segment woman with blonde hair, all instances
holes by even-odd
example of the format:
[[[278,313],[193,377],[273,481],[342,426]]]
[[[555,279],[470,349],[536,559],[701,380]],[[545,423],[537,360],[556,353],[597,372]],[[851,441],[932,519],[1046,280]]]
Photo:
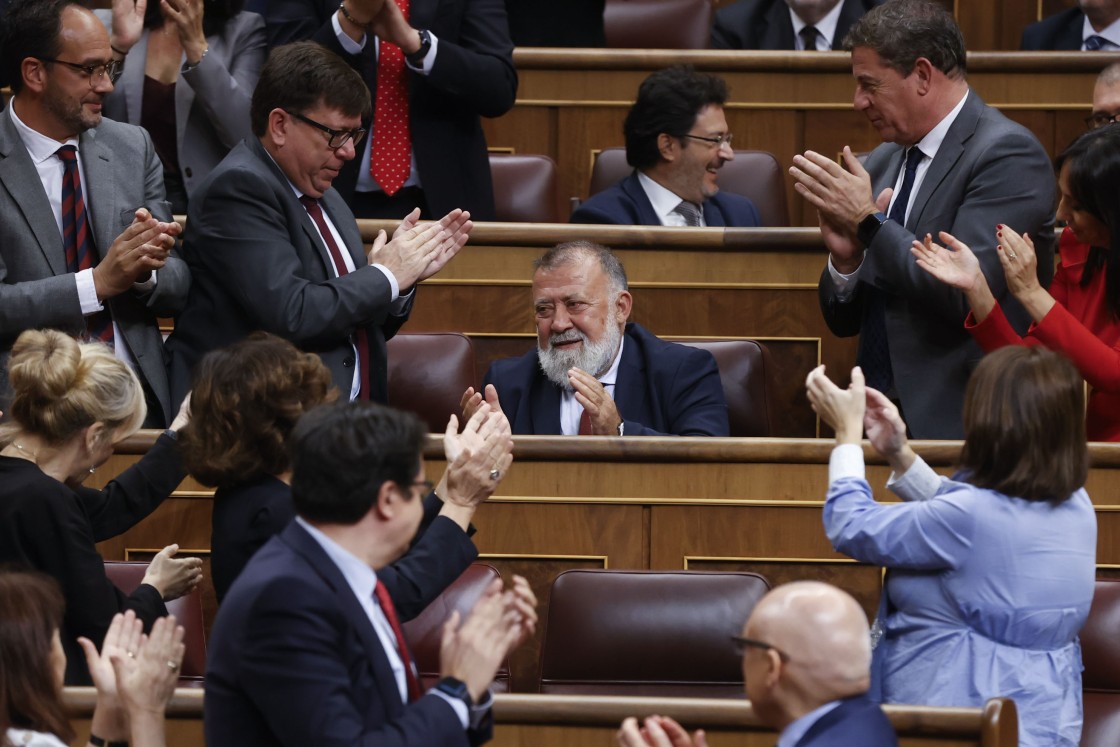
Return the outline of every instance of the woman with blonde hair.
[[[21,334],[13,346],[8,368],[12,394],[7,423],[0,427],[0,562],[29,566],[57,579],[67,604],[60,628],[62,646],[67,655],[66,684],[90,684],[90,676],[77,641],[79,637],[102,641],[116,612],[133,609],[146,627],[167,613],[164,602],[188,593],[201,580],[201,561],[196,558],[174,559],[179,546],[171,544],[155,555],[140,586],[127,597],[108,580],[95,544],[126,531],[154,510],[185,477],[176,445],[176,433],[188,420],[186,402],[169,429],[138,462],[100,490],[82,487],[82,482],[112,455],[115,445],[138,430],[146,414],[145,398],[135,373],[100,343],[81,343],[56,330],[30,330]]]

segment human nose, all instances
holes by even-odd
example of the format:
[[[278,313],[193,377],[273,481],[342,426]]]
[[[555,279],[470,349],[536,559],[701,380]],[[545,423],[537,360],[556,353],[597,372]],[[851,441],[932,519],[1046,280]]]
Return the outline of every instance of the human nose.
[[[721,141],[719,148],[719,152],[720,158],[724,161],[733,161],[735,157],[735,153],[730,142],[726,141]]]
[[[342,145],[335,149],[336,154],[342,161],[349,161],[356,157],[356,148],[353,138],[348,138]]]
[[[111,78],[106,69],[102,69],[91,74],[90,81],[90,85],[91,89],[99,93],[106,94],[111,93],[114,89],[114,85]]]
[[[1060,198],[1056,211],[1056,219],[1063,222],[1068,223],[1069,221],[1069,212],[1067,208],[1065,198]]]
[[[854,108],[858,111],[866,110],[870,106],[870,102],[869,98],[861,88],[857,86],[854,93],[853,100]]]
[[[550,321],[550,329],[554,332],[561,332],[573,327],[568,311],[562,305],[555,309]]]

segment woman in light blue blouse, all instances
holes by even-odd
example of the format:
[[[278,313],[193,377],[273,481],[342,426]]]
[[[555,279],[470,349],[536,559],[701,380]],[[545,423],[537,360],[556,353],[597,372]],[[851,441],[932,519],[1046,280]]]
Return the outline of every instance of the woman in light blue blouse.
[[[1088,615],[1094,589],[1096,524],[1093,507],[1083,487],[1088,471],[1082,379],[1069,361],[1043,348],[1006,347],[983,358],[968,384],[963,415],[966,437],[957,474],[951,479],[938,476],[908,445],[899,411],[879,392],[865,387],[861,369],[853,369],[851,387],[842,391],[825,376],[822,366],[810,373],[806,385],[812,406],[836,432],[837,445],[830,458],[830,485],[824,510],[824,528],[835,549],[863,562],[886,566],[888,573],[873,636],[872,693],[887,703],[980,707],[988,697],[1005,696],[1017,701],[1022,746],[1078,745],[1082,728],[1081,657],[1077,636]],[[904,503],[877,503],[865,478],[861,437],[865,427],[872,446],[886,458],[893,472],[886,484]]]

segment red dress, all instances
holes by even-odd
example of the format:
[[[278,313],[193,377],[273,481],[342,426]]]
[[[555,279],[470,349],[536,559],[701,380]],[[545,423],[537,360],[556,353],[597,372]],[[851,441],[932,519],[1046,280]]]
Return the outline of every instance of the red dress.
[[[977,323],[971,312],[964,325],[986,352],[1009,344],[1040,345],[1062,353],[1072,360],[1091,387],[1088,403],[1086,431],[1090,441],[1120,441],[1120,321],[1111,313],[1105,298],[1105,274],[1103,270],[1097,272],[1088,286],[1081,288],[1080,283],[1090,247],[1078,242],[1067,227],[1060,238],[1060,263],[1049,291],[1057,302],[1041,321],[1030,326],[1026,337],[1021,338],[1010,325],[998,304],[983,322]]]

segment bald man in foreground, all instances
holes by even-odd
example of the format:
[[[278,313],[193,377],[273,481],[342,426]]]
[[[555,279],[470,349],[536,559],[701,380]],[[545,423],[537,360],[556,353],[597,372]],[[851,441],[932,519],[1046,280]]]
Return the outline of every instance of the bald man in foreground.
[[[744,651],[743,668],[747,695],[760,722],[780,731],[777,747],[898,747],[895,732],[879,706],[869,700],[871,650],[868,623],[863,611],[850,595],[826,583],[806,581],[783,585],[766,594],[758,603],[745,625],[743,637],[735,639]],[[622,747],[705,747],[707,743],[702,729],[691,736],[670,717],[650,716],[640,728],[636,718],[626,718],[617,736]]]

